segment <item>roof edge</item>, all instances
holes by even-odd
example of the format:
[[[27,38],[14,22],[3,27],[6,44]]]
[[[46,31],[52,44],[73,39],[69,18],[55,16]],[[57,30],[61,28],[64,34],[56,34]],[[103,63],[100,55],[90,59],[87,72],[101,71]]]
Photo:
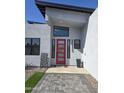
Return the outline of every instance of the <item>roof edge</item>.
[[[95,9],[93,8],[87,8],[76,6],[71,5],[63,4],[56,3],[43,1],[35,0],[35,2],[37,6],[48,7],[57,8],[62,9],[75,11],[84,12],[92,14],[93,13]]]
[[[27,23],[30,24],[47,24],[43,22],[42,22],[30,21],[32,20],[27,20]]]

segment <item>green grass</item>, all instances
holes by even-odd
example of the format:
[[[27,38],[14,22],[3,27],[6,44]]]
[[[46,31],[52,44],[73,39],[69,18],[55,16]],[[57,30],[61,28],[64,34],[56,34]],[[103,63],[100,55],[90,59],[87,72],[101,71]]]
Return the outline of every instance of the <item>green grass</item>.
[[[25,83],[25,93],[31,93],[32,90],[41,78],[43,77],[44,73],[42,72],[37,72],[33,74]]]

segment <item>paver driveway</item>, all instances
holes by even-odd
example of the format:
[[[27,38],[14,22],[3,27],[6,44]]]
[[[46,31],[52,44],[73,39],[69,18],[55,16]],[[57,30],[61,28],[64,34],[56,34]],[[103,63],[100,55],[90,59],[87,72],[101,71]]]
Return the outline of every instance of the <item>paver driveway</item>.
[[[41,80],[33,90],[32,93],[97,93],[97,91],[93,88],[89,82],[85,77],[84,75],[80,74],[68,74],[62,73],[64,74],[60,73],[62,74],[52,73],[46,73],[42,80]]]

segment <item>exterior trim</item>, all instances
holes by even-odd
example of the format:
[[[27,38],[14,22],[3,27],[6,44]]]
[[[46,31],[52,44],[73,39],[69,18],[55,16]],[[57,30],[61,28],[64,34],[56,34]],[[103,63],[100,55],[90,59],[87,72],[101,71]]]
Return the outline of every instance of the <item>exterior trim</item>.
[[[40,10],[40,12],[44,15],[45,12],[43,12],[45,9],[45,7],[57,8],[60,9],[69,10],[81,12],[88,13],[92,14],[93,13],[95,9],[91,8],[78,7],[78,6],[67,5],[55,3],[43,1],[35,0],[36,5],[37,5]]]

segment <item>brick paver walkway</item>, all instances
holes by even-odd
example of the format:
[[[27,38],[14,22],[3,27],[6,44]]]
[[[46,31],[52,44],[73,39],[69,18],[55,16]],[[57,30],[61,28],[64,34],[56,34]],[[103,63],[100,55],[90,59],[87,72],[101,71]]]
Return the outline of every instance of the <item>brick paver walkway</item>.
[[[92,86],[90,82],[89,82],[85,76],[85,73],[84,75],[82,74],[72,74],[60,73],[62,74],[54,73],[46,73],[42,80],[41,80],[33,90],[32,93],[97,93],[97,90],[93,87]]]

